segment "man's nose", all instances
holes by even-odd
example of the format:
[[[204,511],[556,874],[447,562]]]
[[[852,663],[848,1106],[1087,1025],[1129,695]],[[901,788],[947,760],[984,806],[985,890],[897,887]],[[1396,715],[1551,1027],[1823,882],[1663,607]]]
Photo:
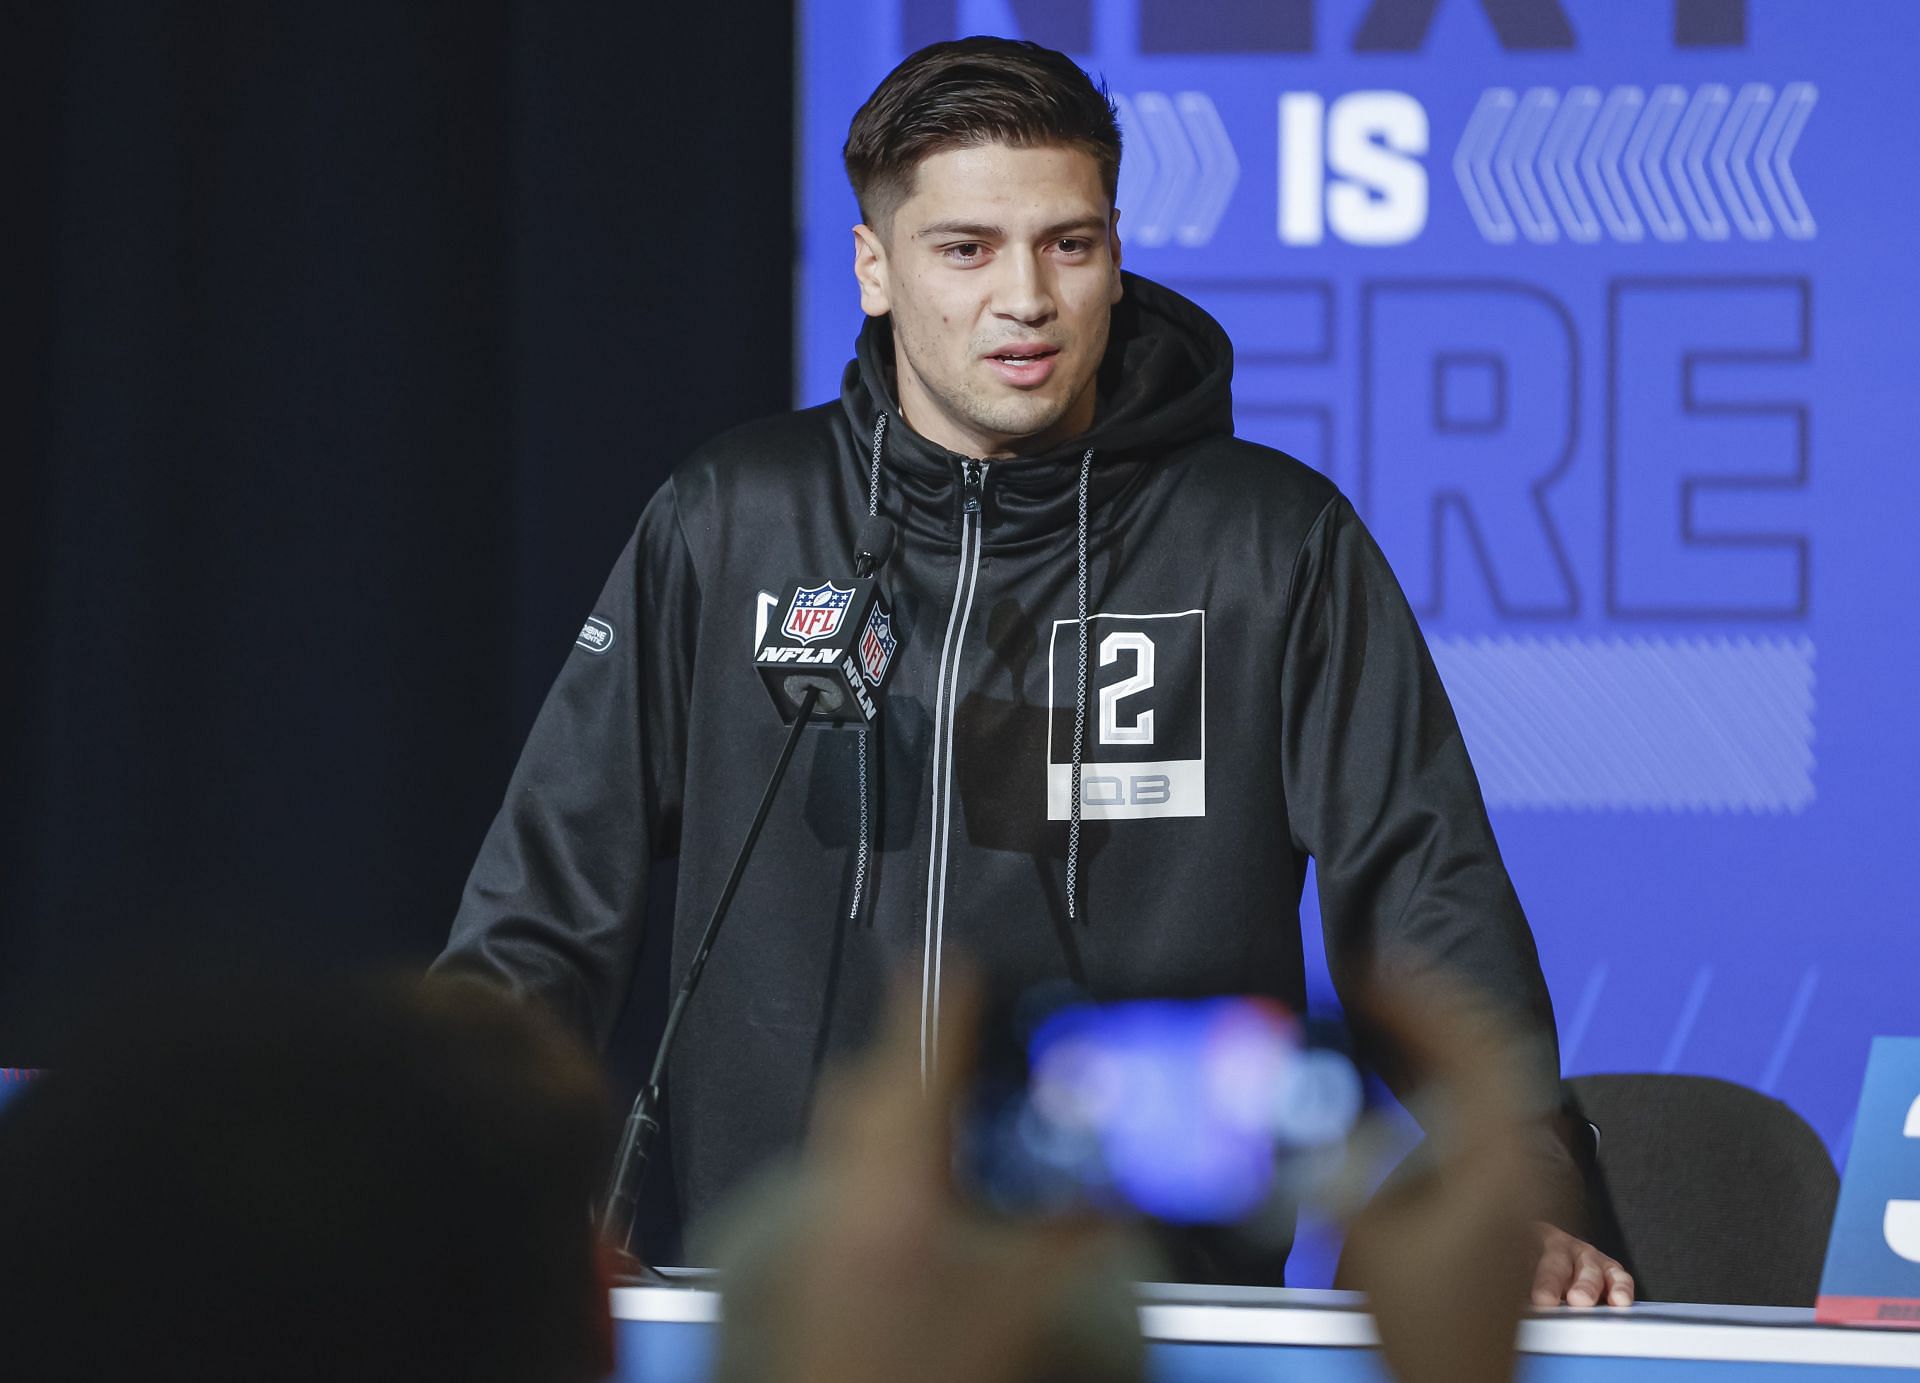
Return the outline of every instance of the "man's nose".
[[[992,307],[997,315],[1030,324],[1047,321],[1054,313],[1051,288],[1045,269],[1038,256],[1030,252],[1013,252],[1001,258],[1002,273],[996,286]]]

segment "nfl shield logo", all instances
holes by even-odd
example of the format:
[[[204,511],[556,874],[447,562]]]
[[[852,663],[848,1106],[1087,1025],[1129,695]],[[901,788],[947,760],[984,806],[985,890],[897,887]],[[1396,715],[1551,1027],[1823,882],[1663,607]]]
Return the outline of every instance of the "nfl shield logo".
[[[797,591],[787,613],[782,627],[785,634],[804,643],[808,643],[833,636],[838,630],[853,592],[850,588],[840,588],[828,582],[811,588],[802,588]]]
[[[884,678],[891,658],[897,646],[897,639],[891,632],[891,620],[886,612],[876,603],[870,616],[860,642],[859,654],[864,675],[871,684],[878,686]]]

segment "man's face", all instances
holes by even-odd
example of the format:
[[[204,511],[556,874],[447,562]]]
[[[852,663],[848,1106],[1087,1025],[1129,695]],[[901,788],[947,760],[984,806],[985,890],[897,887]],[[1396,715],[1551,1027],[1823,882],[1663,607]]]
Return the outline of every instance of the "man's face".
[[[901,409],[916,432],[955,452],[985,458],[1030,454],[1086,430],[1093,420],[1095,376],[1107,346],[1111,307],[1121,296],[1116,220],[1093,156],[1065,146],[1021,148],[989,144],[938,152],[919,163],[912,195],[898,206],[884,234],[866,225],[856,226],[856,262],[863,312],[892,317]]]

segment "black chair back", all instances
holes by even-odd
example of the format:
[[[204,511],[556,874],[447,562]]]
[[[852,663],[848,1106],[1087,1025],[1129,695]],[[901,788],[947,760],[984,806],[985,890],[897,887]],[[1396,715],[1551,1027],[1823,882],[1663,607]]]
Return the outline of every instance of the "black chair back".
[[[1838,1192],[1838,1177],[1820,1137],[1786,1104],[1739,1084],[1707,1076],[1606,1073],[1563,1081],[1573,1111],[1599,1131],[1580,1149],[1591,1219],[1585,1236],[1633,1273],[1639,1299],[1651,1301],[1806,1306],[1814,1304]],[[1383,1192],[1422,1174],[1424,1144],[1415,1147],[1385,1180]],[[1335,1286],[1352,1286],[1344,1261],[1335,1276]]]
[[[1788,1105],[1744,1086],[1703,1075],[1613,1074],[1577,1077],[1564,1082],[1577,1112],[1600,1130],[1588,1187],[1594,1210],[1593,1242],[1628,1267],[1644,1300],[1810,1306],[1814,1304],[1838,1191],[1838,1175],[1820,1137]]]

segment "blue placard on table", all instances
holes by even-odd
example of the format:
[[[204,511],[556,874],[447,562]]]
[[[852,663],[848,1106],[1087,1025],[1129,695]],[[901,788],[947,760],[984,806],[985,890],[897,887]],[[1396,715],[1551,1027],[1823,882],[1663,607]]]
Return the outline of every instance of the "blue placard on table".
[[[1879,1037],[1872,1042],[1853,1141],[1843,1177],[1817,1305],[1817,1318],[1822,1322],[1920,1327],[1920,1038]]]

